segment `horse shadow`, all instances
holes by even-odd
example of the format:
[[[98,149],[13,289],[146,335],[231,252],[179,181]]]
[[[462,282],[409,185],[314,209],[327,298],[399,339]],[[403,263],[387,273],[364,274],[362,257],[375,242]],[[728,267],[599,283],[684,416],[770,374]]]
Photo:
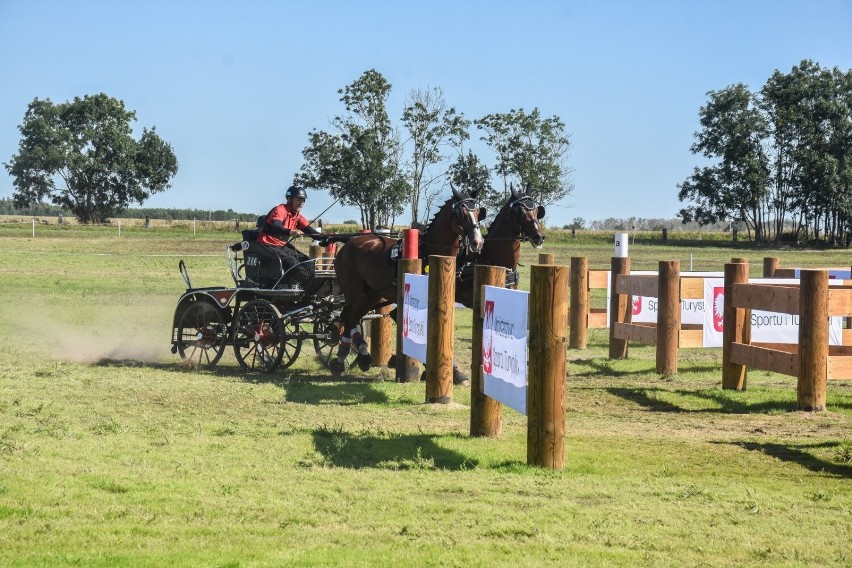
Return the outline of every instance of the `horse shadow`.
[[[354,434],[338,428],[321,427],[313,431],[313,442],[316,450],[321,454],[328,465],[353,469],[372,468],[414,470],[442,470],[457,471],[478,467],[478,461],[453,450],[443,447],[436,443],[435,436],[427,434],[389,434],[386,438],[368,434]]]
[[[852,465],[834,463],[814,456],[809,450],[821,448],[840,447],[840,442],[824,442],[817,444],[806,444],[800,445],[771,443],[741,442],[713,442],[717,444],[734,445],[750,451],[759,452],[783,461],[796,463],[809,470],[818,473],[823,473],[839,477],[847,478],[852,477]]]

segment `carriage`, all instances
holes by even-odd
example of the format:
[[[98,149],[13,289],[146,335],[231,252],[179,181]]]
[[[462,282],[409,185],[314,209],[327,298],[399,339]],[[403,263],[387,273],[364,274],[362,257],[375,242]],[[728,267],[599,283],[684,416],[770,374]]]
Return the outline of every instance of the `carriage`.
[[[345,300],[336,283],[331,255],[318,258],[305,258],[287,269],[281,258],[256,241],[256,231],[243,231],[243,240],[227,248],[227,261],[235,287],[193,287],[184,261],[179,261],[179,269],[187,287],[178,302],[173,319],[172,348],[187,364],[200,368],[212,368],[217,364],[228,347],[232,347],[236,358],[242,368],[249,371],[271,372],[280,367],[287,368],[295,362],[306,342],[310,344],[322,363],[327,365],[340,339],[340,313]]]
[[[363,371],[371,366],[371,357],[358,329],[364,320],[384,315],[369,312],[396,301],[397,282],[396,259],[399,255],[399,239],[385,234],[336,235],[324,237],[325,244],[347,243],[335,258],[307,258],[285,270],[281,258],[256,241],[256,231],[243,231],[244,240],[228,248],[228,264],[236,287],[192,288],[183,260],[179,264],[187,289],[179,301],[173,320],[172,351],[194,366],[211,368],[216,365],[228,346],[232,345],[237,360],[244,369],[270,372],[281,366],[290,367],[308,340],[322,363],[335,375],[342,373],[350,345],[356,348],[355,360]],[[540,247],[544,237],[538,220],[544,217],[544,208],[528,195],[511,190],[509,198],[497,214],[485,239],[480,235],[479,222],[486,214],[473,193],[458,192],[451,184],[452,195],[440,208],[420,236],[419,252],[421,260],[436,254],[458,257],[462,262],[456,300],[469,306],[473,279],[466,278],[464,268],[477,263],[507,267],[515,278],[506,286],[515,287],[521,240],[528,240]]]

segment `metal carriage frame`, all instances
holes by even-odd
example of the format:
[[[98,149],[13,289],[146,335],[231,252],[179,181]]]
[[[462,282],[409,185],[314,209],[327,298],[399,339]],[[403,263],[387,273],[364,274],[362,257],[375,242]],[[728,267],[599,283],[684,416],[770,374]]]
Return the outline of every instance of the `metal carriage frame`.
[[[255,242],[243,241],[227,248],[228,264],[235,287],[193,287],[183,260],[179,261],[179,269],[187,288],[178,301],[173,320],[172,333],[172,352],[179,354],[185,363],[195,368],[210,369],[216,366],[229,345],[233,348],[236,359],[244,370],[267,372],[291,366],[297,359],[305,341],[310,341],[321,363],[328,367],[340,338],[340,314],[344,301],[337,287],[332,258],[310,259],[284,270],[281,258]],[[309,263],[313,264],[313,278],[303,286],[294,286],[288,276]],[[258,270],[249,275],[254,264]]]

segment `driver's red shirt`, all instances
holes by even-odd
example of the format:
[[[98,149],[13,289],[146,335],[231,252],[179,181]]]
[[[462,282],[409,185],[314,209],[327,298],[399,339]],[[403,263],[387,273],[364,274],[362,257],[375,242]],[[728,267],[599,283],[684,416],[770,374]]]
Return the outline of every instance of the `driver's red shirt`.
[[[280,204],[272,209],[267,216],[266,224],[270,224],[276,220],[280,220],[284,228],[292,230],[297,229],[302,230],[309,226],[308,220],[300,213],[295,211],[285,204]],[[258,242],[268,245],[281,247],[287,244],[276,236],[265,233],[265,224],[260,236]]]

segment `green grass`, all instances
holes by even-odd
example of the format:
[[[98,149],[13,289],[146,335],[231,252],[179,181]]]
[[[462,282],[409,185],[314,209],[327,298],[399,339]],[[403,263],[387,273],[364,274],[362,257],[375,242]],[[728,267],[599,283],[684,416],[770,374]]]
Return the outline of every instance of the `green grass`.
[[[243,374],[229,353],[214,372],[186,371],[168,351],[172,310],[184,287],[177,270],[177,258],[184,257],[195,285],[229,285],[224,249],[231,239],[227,234],[195,236],[106,235],[94,232],[36,237],[0,235],[0,508],[0,565],[165,566],[397,565],[504,566],[849,566],[852,512],[852,380],[829,383],[827,413],[795,413],[795,379],[760,371],[750,371],[745,393],[721,390],[720,350],[682,350],[678,375],[664,380],[654,373],[654,348],[631,345],[628,360],[608,360],[605,331],[593,329],[588,350],[568,352],[565,470],[556,472],[526,467],[526,418],[510,409],[503,409],[503,434],[498,440],[468,437],[470,389],[455,387],[452,405],[426,405],[424,385],[383,381],[379,369],[332,379],[304,352],[293,368],[266,376]],[[761,256],[781,256],[783,266],[845,265],[819,251],[744,251],[717,247],[665,247],[637,242],[631,249],[633,264],[702,256],[702,270],[718,270],[732,256],[753,256],[753,275],[759,274]],[[585,253],[593,267],[607,267],[613,246],[609,242],[547,245],[560,262]],[[457,359],[469,363],[470,311],[458,310]],[[524,246],[525,281],[539,251]]]

